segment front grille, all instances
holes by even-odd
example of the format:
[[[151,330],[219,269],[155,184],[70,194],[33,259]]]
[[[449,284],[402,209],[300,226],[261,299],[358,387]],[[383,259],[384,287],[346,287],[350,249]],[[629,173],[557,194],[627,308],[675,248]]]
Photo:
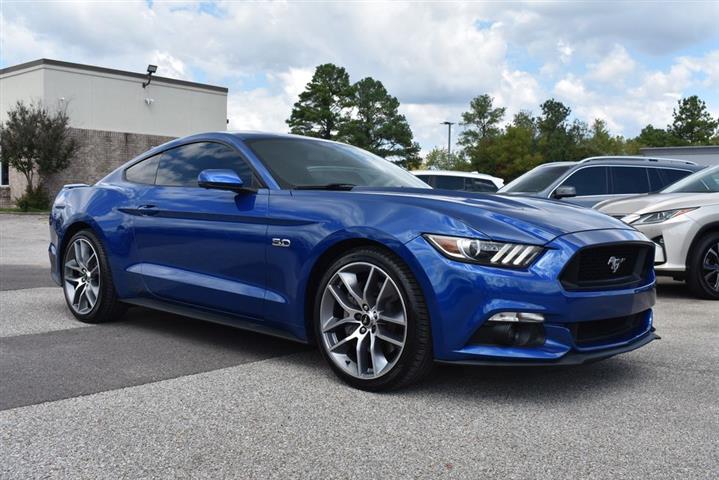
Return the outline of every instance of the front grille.
[[[592,344],[610,343],[613,341],[624,339],[640,333],[645,327],[646,312],[641,312],[633,315],[600,320],[573,323],[569,325],[571,331],[575,342],[578,346],[586,346]]]
[[[652,244],[644,242],[625,242],[584,248],[577,252],[567,265],[560,276],[560,281],[566,290],[575,290],[628,287],[641,284],[646,278],[651,268],[654,256]]]

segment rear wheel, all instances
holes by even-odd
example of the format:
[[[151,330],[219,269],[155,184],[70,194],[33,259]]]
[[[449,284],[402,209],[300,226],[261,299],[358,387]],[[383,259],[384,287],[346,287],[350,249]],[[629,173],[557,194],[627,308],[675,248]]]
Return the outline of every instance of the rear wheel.
[[[62,281],[66,302],[70,310],[77,319],[86,323],[103,323],[119,318],[125,312],[125,306],[118,301],[105,250],[96,235],[90,230],[82,230],[73,236],[67,244],[63,254]]]
[[[321,281],[315,304],[315,333],[322,353],[336,374],[347,383],[361,389],[376,391],[397,388],[418,380],[428,372],[432,364],[431,336],[427,311],[420,289],[408,268],[393,256],[378,248],[360,248],[347,253],[331,266]]]
[[[688,264],[688,270],[687,281],[690,288],[697,296],[710,299],[719,300],[719,233],[711,233],[701,238],[691,252]]]

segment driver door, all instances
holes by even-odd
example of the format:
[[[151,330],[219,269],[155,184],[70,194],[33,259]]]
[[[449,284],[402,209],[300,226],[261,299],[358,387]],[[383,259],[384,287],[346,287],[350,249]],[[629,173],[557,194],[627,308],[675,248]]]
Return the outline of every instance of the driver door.
[[[198,173],[205,169],[234,169],[246,185],[258,187],[259,183],[247,161],[233,148],[225,144],[210,142],[200,142],[184,145],[164,152],[160,159],[154,186],[147,189],[139,199],[134,231],[141,265],[139,269],[149,291],[156,296],[164,299],[231,313],[254,319],[262,318],[266,286],[265,267],[267,224],[268,190],[261,188],[255,193],[237,193],[229,191],[204,189],[197,186]]]

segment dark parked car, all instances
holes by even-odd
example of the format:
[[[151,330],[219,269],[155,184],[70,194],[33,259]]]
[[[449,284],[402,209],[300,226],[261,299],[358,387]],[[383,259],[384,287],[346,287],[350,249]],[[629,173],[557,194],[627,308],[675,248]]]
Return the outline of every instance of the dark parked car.
[[[560,199],[590,208],[600,201],[645,193],[656,192],[697,171],[705,168],[689,161],[655,158],[623,156],[611,157],[591,157],[578,162],[553,162],[536,167],[503,187],[499,192],[510,194],[521,194],[546,198]]]

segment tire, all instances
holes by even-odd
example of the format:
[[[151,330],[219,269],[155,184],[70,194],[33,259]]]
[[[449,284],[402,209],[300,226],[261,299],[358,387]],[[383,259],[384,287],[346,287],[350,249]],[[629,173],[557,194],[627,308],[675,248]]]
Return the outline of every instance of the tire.
[[[429,316],[423,295],[409,268],[398,258],[380,248],[362,247],[347,252],[330,266],[320,282],[314,303],[313,325],[316,339],[323,356],[338,377],[355,388],[370,391],[382,391],[400,388],[420,380],[430,372],[433,364],[432,341]]]
[[[78,232],[68,241],[63,251],[61,269],[63,290],[68,307],[73,315],[81,322],[95,324],[104,323],[118,319],[125,313],[126,306],[118,301],[117,295],[113,281],[106,252],[100,240],[91,230],[86,229]]]
[[[688,262],[687,282],[690,289],[694,294],[701,298],[719,300],[719,232],[714,232],[701,237],[692,250],[689,257]]]

